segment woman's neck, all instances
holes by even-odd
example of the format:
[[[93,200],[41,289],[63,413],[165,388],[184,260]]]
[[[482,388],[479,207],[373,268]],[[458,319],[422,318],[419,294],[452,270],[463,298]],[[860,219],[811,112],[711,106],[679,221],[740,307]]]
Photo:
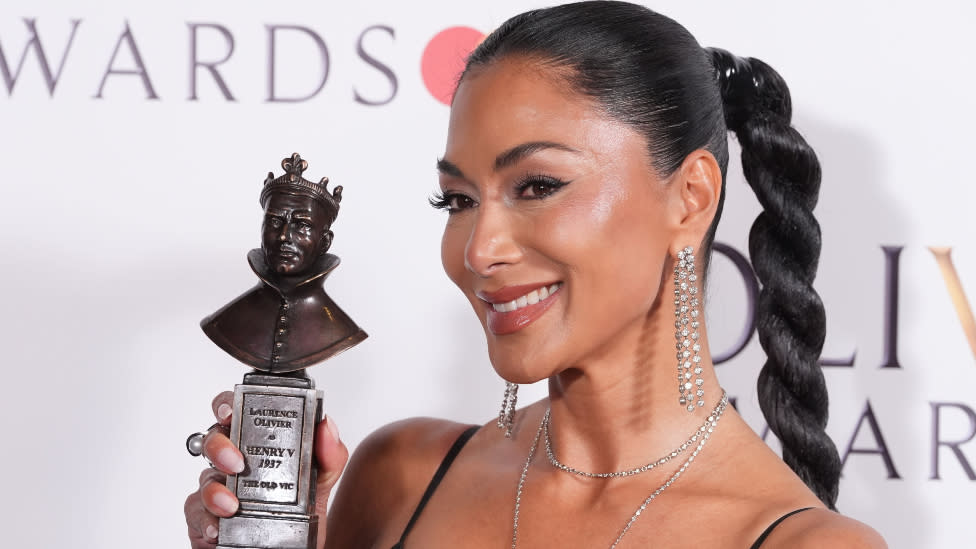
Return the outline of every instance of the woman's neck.
[[[551,413],[550,430],[554,451],[563,463],[588,472],[609,472],[634,468],[666,455],[687,440],[704,422],[721,398],[722,392],[713,368],[704,329],[700,329],[701,361],[705,405],[690,412],[679,401],[677,362],[673,329],[655,328],[649,320],[636,334],[622,334],[611,350],[598,359],[560,373],[549,380]]]

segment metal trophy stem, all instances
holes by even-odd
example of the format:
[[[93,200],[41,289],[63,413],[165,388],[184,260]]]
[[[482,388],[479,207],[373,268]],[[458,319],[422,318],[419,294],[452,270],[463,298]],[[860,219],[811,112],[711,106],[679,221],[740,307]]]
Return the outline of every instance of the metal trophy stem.
[[[227,486],[240,500],[240,511],[233,517],[220,520],[218,549],[245,548],[314,549],[319,519],[315,513],[315,485],[317,473],[313,453],[313,438],[315,426],[322,417],[322,391],[315,390],[312,379],[255,374],[247,374],[243,383],[235,387],[234,407],[230,438],[244,454],[246,466],[242,473],[228,477]]]

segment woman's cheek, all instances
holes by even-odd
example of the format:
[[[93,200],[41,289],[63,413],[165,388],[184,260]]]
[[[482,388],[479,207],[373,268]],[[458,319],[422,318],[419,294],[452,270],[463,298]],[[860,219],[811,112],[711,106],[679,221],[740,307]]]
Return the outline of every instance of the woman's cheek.
[[[466,236],[463,232],[463,227],[459,226],[458,221],[448,217],[442,237],[441,246],[441,259],[443,268],[448,276],[456,285],[461,286],[464,269],[464,249],[466,241]]]
[[[555,208],[550,216],[546,216],[541,224],[536,227],[534,233],[545,239],[551,249],[577,253],[586,252],[595,253],[607,246],[613,245],[620,234],[620,229],[627,230],[627,223],[620,223],[622,214],[620,206],[626,195],[613,185],[604,185],[599,188],[599,192],[574,193]],[[591,183],[587,181],[576,182],[578,188]],[[619,225],[625,225],[619,229],[615,227]]]

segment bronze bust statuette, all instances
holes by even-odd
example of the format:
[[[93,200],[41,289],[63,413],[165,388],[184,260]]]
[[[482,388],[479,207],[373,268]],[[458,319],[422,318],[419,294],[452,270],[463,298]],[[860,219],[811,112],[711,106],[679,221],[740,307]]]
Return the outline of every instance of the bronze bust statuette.
[[[269,172],[259,199],[264,211],[261,247],[246,254],[250,265],[260,282],[201,322],[204,332],[223,350],[256,370],[236,386],[230,438],[243,452],[246,465],[241,474],[228,476],[227,486],[241,501],[236,516],[220,520],[218,549],[313,549],[317,534],[317,517],[314,510],[316,470],[312,450],[315,424],[322,419],[322,394],[302,370],[358,344],[368,336],[323,290],[324,279],[340,264],[337,256],[327,253],[334,237],[331,227],[337,216],[343,188],[337,185],[331,193],[326,188],[328,177],[316,184],[301,177],[308,163],[296,153],[281,162],[286,174],[276,178]]]
[[[337,185],[330,195],[326,188],[327,177],[316,184],[302,178],[308,163],[296,153],[281,162],[287,173],[276,179],[269,173],[259,200],[265,212],[262,230],[262,247],[249,252],[247,257],[252,269],[261,282],[201,322],[202,329],[217,345],[239,360],[258,370],[273,373],[284,373],[302,369],[335,355],[368,337],[335,303],[323,289],[324,280],[339,264],[339,258],[327,252],[333,240],[333,233],[330,228],[337,216],[343,187]]]

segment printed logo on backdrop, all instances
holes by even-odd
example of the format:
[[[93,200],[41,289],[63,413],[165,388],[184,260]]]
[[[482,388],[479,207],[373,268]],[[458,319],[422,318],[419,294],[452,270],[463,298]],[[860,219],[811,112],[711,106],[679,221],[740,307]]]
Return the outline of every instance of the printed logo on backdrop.
[[[22,18],[24,32],[16,37],[0,36],[0,73],[8,98],[16,98],[19,81],[39,78],[40,90],[54,99],[65,71],[83,55],[96,56],[96,61],[86,59],[95,74],[86,75],[94,84],[89,97],[100,100],[133,93],[146,100],[237,101],[239,85],[225,75],[226,64],[234,58],[237,36],[226,26],[211,22],[186,22],[185,37],[190,57],[171,62],[187,63],[186,94],[179,98],[163,98],[157,93],[152,64],[143,55],[138,27],[121,21],[117,35],[103,52],[84,49],[86,26],[83,19],[45,20],[42,27],[36,18]],[[263,101],[270,103],[299,103],[314,100],[328,86],[335,53],[340,52],[379,76],[367,90],[354,82],[350,95],[353,102],[375,108],[395,101],[400,87],[399,73],[407,68],[394,66],[386,56],[398,37],[393,25],[373,24],[356,33],[354,42],[339,49],[312,27],[292,24],[265,24],[263,31],[265,53]],[[976,447],[976,412],[971,405],[958,402],[929,402],[931,419],[929,480],[941,479],[945,469],[960,468],[970,480],[976,480],[975,459],[971,447]],[[479,30],[456,25],[435,34],[420,53],[419,65],[409,70],[419,70],[425,87],[435,101],[449,105],[466,57],[485,37]],[[889,449],[882,427],[893,429],[879,422],[869,398],[855,408],[860,414],[848,439],[836,441],[845,465],[852,455],[875,460],[888,479],[900,479],[898,461]],[[895,373],[902,369],[898,356],[900,246],[882,246],[885,267],[884,310],[877,317],[883,324],[881,364],[858,365]],[[718,242],[714,251],[729,258],[744,282],[748,299],[737,340],[729,349],[715,349],[715,364],[727,362],[743,351],[753,338],[759,285],[745,254]],[[962,327],[954,336],[966,338],[976,359],[976,320],[947,248],[930,248],[957,316],[945,322]],[[305,71],[311,76],[299,82],[283,65],[298,52],[315,62]],[[823,357],[823,367],[855,368],[857,348],[846,357]],[[969,425],[967,434],[950,437],[941,431],[944,422],[961,418]],[[206,85],[207,98],[199,92]]]
[[[321,34],[312,27],[292,24],[265,24],[264,37],[266,56],[264,101],[272,103],[298,103],[313,100],[326,88],[332,70],[334,53]],[[0,72],[8,97],[13,97],[19,80],[39,76],[49,96],[54,98],[65,70],[79,57],[79,44],[84,44],[86,27],[83,19],[73,19],[59,23],[44,21],[43,33],[37,18],[22,18],[26,33],[19,44],[14,40],[0,35]],[[225,65],[234,57],[237,38],[227,26],[210,22],[187,22],[185,39],[189,49],[187,93],[183,100],[201,101],[200,88],[204,80],[209,80],[208,86],[215,87],[221,100],[229,102],[238,101],[235,86],[224,73]],[[133,80],[124,93],[133,93],[134,88],[147,100],[165,100],[157,92],[152,65],[143,54],[136,29],[126,20],[121,25],[113,47],[102,52],[84,53],[103,57],[97,64],[87,60],[91,67],[105,67],[90,77],[99,82],[92,90],[91,98],[104,99],[120,93],[118,81]],[[483,32],[458,25],[439,32],[427,44],[420,57],[420,69],[424,85],[434,99],[448,105],[465,59],[484,37]],[[351,51],[342,50],[357,62],[376,72],[386,87],[365,90],[353,85],[352,98],[356,103],[369,106],[384,106],[394,101],[400,89],[396,68],[366,45],[381,42],[395,46],[396,32],[393,26],[376,23],[359,32]],[[300,54],[313,61],[302,70],[312,76],[296,83],[294,71],[281,70],[282,61]]]
[[[976,471],[973,466],[974,461],[967,456],[962,446],[976,439],[976,411],[968,404],[957,402],[929,402],[931,417],[931,434],[928,446],[930,453],[929,480],[941,480],[944,461],[955,461],[970,481],[976,481]],[[881,246],[885,261],[884,311],[878,318],[883,322],[882,358],[881,364],[868,366],[893,372],[903,368],[898,358],[899,338],[899,296],[900,256],[904,246]],[[836,441],[844,466],[852,455],[876,456],[888,479],[901,479],[894,456],[890,450],[870,400],[866,398],[851,435],[846,441]],[[744,350],[755,333],[755,314],[759,291],[759,284],[749,261],[742,253],[730,246],[716,241],[713,252],[724,256],[732,262],[744,282],[748,304],[744,311],[740,336],[728,350],[715,349],[714,361],[717,366],[732,359]],[[942,281],[955,310],[956,319],[946,319],[946,324],[956,324],[961,328],[955,336],[965,338],[976,360],[976,318],[951,257],[951,247],[929,247],[942,276]],[[948,439],[941,429],[945,417],[964,417],[968,425],[968,435]],[[821,357],[820,364],[825,367],[855,368],[857,349],[853,349],[846,357]],[[867,446],[854,446],[863,429],[872,443]],[[761,434],[764,440],[769,436],[769,427],[763,427]]]
[[[477,46],[483,40],[484,36],[479,30],[460,26],[446,29],[433,37],[423,52],[421,66],[421,70],[424,83],[427,89],[434,98],[446,105],[450,105],[459,76],[463,70],[466,58]]]

